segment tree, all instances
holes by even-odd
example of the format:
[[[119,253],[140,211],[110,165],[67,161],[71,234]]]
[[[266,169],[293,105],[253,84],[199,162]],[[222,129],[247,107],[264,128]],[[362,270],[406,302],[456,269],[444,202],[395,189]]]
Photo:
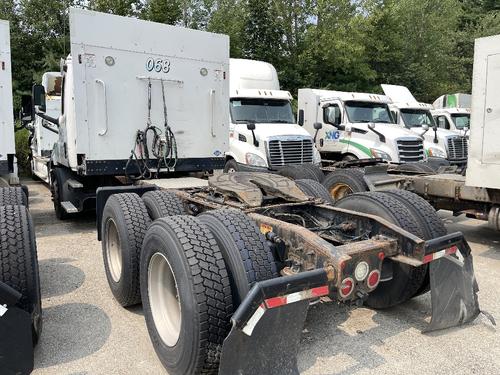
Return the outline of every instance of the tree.
[[[142,18],[152,21],[174,25],[178,23],[182,19],[183,13],[183,0],[149,0],[146,4],[143,10],[142,14]]]

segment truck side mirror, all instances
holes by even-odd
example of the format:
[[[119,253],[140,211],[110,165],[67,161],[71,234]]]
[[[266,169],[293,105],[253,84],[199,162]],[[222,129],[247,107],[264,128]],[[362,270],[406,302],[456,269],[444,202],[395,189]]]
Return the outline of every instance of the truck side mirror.
[[[253,143],[255,147],[259,147],[259,143],[256,138],[255,135],[254,131],[256,128],[256,126],[254,122],[251,122],[247,123],[247,129],[251,131],[252,132],[253,142]]]
[[[300,109],[298,113],[298,125],[303,126],[304,124],[304,110],[302,109]]]
[[[434,133],[434,137],[433,142],[436,144],[440,143],[439,142],[437,135],[437,129],[438,129],[437,125],[434,125],[433,128]]]
[[[315,132],[314,139],[314,143],[316,143],[317,136],[320,129],[322,129],[322,123],[318,122],[315,122],[313,125],[314,129],[316,130]]]
[[[33,106],[32,97],[29,95],[22,95],[21,100],[22,107],[20,113],[19,118],[23,124],[34,120]]]
[[[33,102],[33,106],[36,108],[34,109],[44,113],[46,110],[45,89],[43,85],[36,84],[34,85],[33,86],[32,92]]]

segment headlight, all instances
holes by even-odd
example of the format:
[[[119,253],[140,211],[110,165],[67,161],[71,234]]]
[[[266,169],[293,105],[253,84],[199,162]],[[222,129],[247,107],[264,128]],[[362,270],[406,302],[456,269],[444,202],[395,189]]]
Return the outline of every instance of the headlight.
[[[313,149],[313,163],[318,165],[321,164],[321,156],[319,152],[315,146]]]
[[[439,148],[436,148],[432,147],[428,149],[428,156],[434,157],[445,158],[447,157],[446,152],[443,150]]]
[[[260,156],[253,153],[248,153],[245,155],[246,161],[246,163],[249,165],[261,167],[267,167],[267,162],[261,157]]]
[[[376,158],[380,158],[384,160],[391,161],[392,159],[389,154],[383,151],[376,149],[372,149],[374,148],[370,149],[372,156]]]

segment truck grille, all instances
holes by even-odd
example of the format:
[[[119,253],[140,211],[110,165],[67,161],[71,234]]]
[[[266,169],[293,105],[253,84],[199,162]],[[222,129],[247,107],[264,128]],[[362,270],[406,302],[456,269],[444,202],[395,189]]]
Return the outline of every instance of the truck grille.
[[[466,137],[455,136],[457,137],[451,137],[447,139],[448,157],[449,161],[455,161],[467,159],[468,155],[468,143]]]
[[[311,163],[313,162],[313,141],[310,139],[304,138],[306,139],[281,140],[270,140],[268,143],[269,164],[271,168],[275,167],[279,167],[287,165]]]
[[[425,158],[423,142],[421,139],[415,138],[406,138],[404,139],[397,139],[397,144],[399,159],[401,163],[414,162],[422,161]]]

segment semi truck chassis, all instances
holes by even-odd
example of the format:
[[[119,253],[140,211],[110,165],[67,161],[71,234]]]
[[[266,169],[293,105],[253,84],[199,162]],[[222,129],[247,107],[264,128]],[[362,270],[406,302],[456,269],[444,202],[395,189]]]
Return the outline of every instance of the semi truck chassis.
[[[142,302],[149,331],[156,351],[169,373],[270,374],[298,374],[296,355],[309,304],[315,301],[386,308],[400,303],[423,291],[393,297],[394,288],[401,288],[399,270],[419,269],[428,271],[432,303],[432,317],[428,331],[464,324],[474,319],[480,312],[476,294],[478,289],[473,270],[471,250],[462,234],[457,232],[426,241],[395,224],[374,214],[359,212],[327,204],[323,199],[306,195],[295,182],[285,177],[267,173],[250,173],[242,172],[210,178],[208,187],[179,190],[161,190],[150,181],[131,186],[99,188],[97,192],[97,220],[98,238],[102,241],[104,262],[110,286],[117,300],[124,306],[139,302],[123,299],[123,289],[117,289],[120,280],[140,278]],[[217,358],[211,362],[206,359],[214,354],[208,349],[201,367],[179,367],[178,357],[172,356],[173,346],[161,338],[161,321],[156,320],[158,305],[155,289],[153,270],[161,257],[168,257],[155,248],[154,242],[162,240],[154,234],[165,229],[168,237],[183,231],[182,226],[193,228],[202,236],[210,231],[217,241],[211,244],[214,254],[220,249],[224,259],[223,270],[214,271],[222,275],[229,274],[229,312],[223,318],[232,323],[226,327],[221,339],[213,338],[210,348]],[[263,247],[270,250],[269,262],[276,264],[276,274],[254,279],[246,285],[247,291],[242,294],[237,281],[238,266],[249,262],[244,245],[235,251],[220,234],[225,228],[242,241],[249,232],[256,231]],[[110,210],[122,197],[130,202],[122,206],[127,218],[132,201],[136,211],[154,195],[162,198],[152,206],[160,210],[142,209],[150,215],[143,221],[148,230],[134,251],[128,238],[119,238],[123,228],[112,228],[122,220]],[[182,312],[188,309],[182,300],[192,297],[181,292],[182,284],[191,279],[185,275],[173,272],[171,259],[167,259],[175,285],[175,296]],[[135,275],[129,269],[113,267],[112,251],[116,259],[140,258]],[[237,221],[244,217],[253,224],[238,233]],[[218,232],[212,225],[218,218],[229,218]],[[195,239],[181,238],[183,245],[203,242],[194,235]],[[183,325],[176,331],[181,338],[187,328]],[[372,199],[373,193],[366,193],[358,199]],[[122,275],[112,277],[113,270],[119,269]],[[184,213],[164,218],[171,212]],[[163,315],[174,314],[172,308]],[[181,316],[180,321],[193,318]],[[187,257],[192,250],[184,250]]]

